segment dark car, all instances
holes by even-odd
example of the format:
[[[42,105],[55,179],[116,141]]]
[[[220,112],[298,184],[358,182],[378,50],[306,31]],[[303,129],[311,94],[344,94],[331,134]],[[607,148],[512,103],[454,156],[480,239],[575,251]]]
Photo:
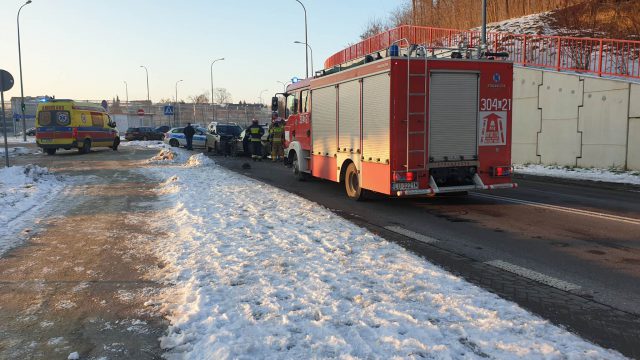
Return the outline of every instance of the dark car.
[[[125,139],[129,141],[136,140],[145,140],[143,141],[152,140],[163,140],[164,136],[164,133],[158,132],[154,128],[150,127],[131,127],[126,130],[125,135]]]
[[[166,126],[160,126],[156,128],[155,127],[155,131],[163,134],[169,131],[171,128],[172,127],[168,126],[164,125]]]

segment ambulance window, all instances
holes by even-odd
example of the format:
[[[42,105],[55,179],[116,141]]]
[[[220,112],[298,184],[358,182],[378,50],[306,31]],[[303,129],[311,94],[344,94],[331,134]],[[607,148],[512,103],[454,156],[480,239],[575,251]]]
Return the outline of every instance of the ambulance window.
[[[296,107],[297,103],[296,98],[297,100],[299,96],[299,92],[294,94],[290,94],[287,98],[287,106],[288,114],[297,114],[298,112]]]
[[[306,90],[302,92],[301,111],[303,113],[305,113],[309,111],[310,110],[309,101],[309,90]]]
[[[40,126],[46,126],[51,124],[51,112],[47,111],[40,111],[38,115],[38,121]]]

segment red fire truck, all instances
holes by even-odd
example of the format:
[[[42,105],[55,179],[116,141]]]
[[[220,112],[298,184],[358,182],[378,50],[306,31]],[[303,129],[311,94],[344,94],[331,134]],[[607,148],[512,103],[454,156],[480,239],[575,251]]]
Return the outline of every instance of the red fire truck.
[[[395,196],[414,196],[516,187],[511,178],[512,86],[513,63],[489,58],[469,59],[457,52],[444,59],[431,56],[413,46],[402,49],[396,48],[374,58],[369,56],[353,64],[319,72],[313,77],[289,85],[286,94],[285,156],[299,180],[311,176],[343,183],[348,197],[359,200],[365,190]]]

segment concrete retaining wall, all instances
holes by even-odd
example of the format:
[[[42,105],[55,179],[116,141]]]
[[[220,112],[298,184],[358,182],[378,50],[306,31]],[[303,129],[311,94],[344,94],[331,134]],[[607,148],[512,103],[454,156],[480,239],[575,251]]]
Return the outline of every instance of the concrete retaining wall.
[[[640,170],[640,84],[533,69],[516,67],[514,71],[513,146],[513,162],[518,164],[529,163],[551,165],[608,168],[613,167]]]

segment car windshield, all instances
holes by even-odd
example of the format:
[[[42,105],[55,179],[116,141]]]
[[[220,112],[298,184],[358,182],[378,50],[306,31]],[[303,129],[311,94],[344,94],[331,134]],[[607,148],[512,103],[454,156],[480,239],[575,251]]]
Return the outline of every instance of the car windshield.
[[[242,131],[241,127],[237,125],[217,125],[217,133],[222,134],[237,136],[239,136]]]

